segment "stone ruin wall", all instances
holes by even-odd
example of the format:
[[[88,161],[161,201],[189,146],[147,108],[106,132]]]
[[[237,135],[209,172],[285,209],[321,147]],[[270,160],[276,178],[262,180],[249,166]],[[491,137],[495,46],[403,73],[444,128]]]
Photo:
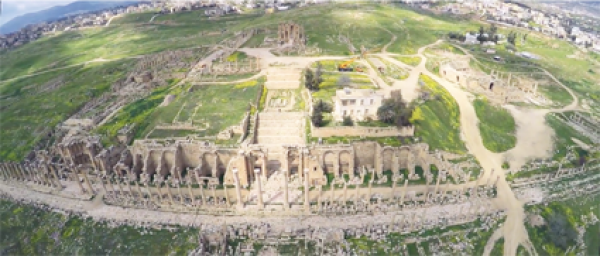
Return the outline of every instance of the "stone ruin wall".
[[[357,136],[380,137],[413,137],[415,130],[413,126],[407,127],[398,128],[394,127],[331,127],[316,127],[312,126],[311,131],[313,137],[320,137],[343,136]]]
[[[441,64],[439,72],[440,76],[447,80],[460,85],[465,88],[483,95],[493,104],[499,105],[513,102],[538,101],[545,102],[546,100],[537,93],[538,82],[516,73],[502,72],[492,70],[490,75],[484,73],[470,68],[469,63],[464,60],[457,61],[448,61]]]

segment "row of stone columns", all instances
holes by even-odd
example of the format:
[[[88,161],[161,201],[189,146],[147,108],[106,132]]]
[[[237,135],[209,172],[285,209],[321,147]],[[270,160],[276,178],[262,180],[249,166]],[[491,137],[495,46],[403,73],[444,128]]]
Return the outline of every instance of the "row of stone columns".
[[[50,164],[36,164],[24,163],[26,164],[18,163],[14,163],[0,163],[0,176],[3,180],[7,181],[11,180],[26,183],[30,181],[38,184],[58,189],[62,189],[62,184],[59,179],[56,167]]]

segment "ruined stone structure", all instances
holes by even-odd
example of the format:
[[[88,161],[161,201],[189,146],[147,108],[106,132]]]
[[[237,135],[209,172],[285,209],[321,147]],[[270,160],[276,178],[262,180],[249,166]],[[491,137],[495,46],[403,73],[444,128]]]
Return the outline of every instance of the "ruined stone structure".
[[[469,90],[475,91],[476,93],[485,95],[493,104],[504,104],[514,102],[529,102],[540,105],[546,105],[548,100],[537,93],[538,86],[538,82],[521,75],[510,73],[505,73],[492,70],[490,75],[470,68],[468,59],[463,60],[462,59],[441,63],[439,71],[440,75],[447,80],[456,83]]]
[[[295,23],[280,23],[278,29],[278,41],[280,45],[286,44],[295,45],[306,45],[306,37],[303,26]]]
[[[587,116],[578,112],[573,112],[563,116],[563,120],[566,120],[568,124],[576,130],[580,132],[587,137],[594,143],[596,144],[600,143],[600,120],[592,116]]]

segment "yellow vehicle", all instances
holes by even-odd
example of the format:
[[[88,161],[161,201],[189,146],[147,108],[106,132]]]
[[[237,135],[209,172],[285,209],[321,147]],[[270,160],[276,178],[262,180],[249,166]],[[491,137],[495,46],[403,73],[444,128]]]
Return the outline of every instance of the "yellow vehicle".
[[[348,61],[346,61],[342,63],[338,66],[338,71],[342,72],[353,71],[353,68],[349,68],[348,66],[354,62],[358,57],[354,57],[354,58]]]
[[[363,70],[361,67],[357,67],[355,71],[353,68],[351,68],[347,67],[358,59],[358,57],[354,57],[354,58],[345,62],[341,63],[338,67],[338,71],[343,72],[353,72],[351,71],[363,72]],[[366,51],[362,51],[360,57],[360,58],[364,58],[367,54],[373,51],[376,51],[382,48],[379,47],[377,48],[371,49]]]

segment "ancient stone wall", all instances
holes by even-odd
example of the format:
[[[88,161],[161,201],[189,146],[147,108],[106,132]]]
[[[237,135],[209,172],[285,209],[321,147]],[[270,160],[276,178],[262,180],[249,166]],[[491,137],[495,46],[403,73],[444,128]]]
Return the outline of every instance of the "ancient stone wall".
[[[401,128],[391,127],[371,127],[349,126],[327,127],[317,127],[311,126],[311,135],[314,137],[320,137],[343,136],[355,136],[378,137],[392,137],[397,136],[406,137],[410,137],[414,136],[414,127],[405,127]]]

